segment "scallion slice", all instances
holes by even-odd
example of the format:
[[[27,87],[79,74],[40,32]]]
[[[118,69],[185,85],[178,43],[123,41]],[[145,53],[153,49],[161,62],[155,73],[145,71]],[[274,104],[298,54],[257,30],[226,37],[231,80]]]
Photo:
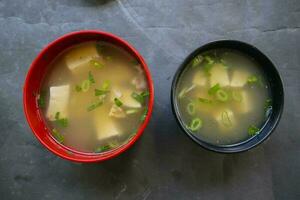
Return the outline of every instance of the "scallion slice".
[[[95,80],[93,76],[91,71],[89,71],[88,76],[88,78],[91,84],[94,84],[95,82]]]
[[[222,102],[226,102],[227,101],[229,96],[228,95],[228,94],[225,90],[221,89],[219,89],[216,93],[216,98],[220,101]]]
[[[92,66],[98,69],[103,67],[104,65],[97,60],[91,60],[90,63]]]
[[[256,125],[251,125],[250,127],[249,125],[248,132],[249,136],[253,136],[259,133],[260,129],[255,126]]]
[[[221,89],[220,84],[218,83],[214,85],[208,90],[208,94],[211,95],[217,94],[216,93],[217,91]]]
[[[187,128],[194,132],[195,131],[199,130],[202,126],[203,124],[202,120],[199,118],[194,118],[191,122],[189,127]]]
[[[103,104],[103,101],[100,101],[100,100],[96,102],[87,107],[87,111],[89,112],[92,111]]]
[[[89,90],[91,82],[88,80],[84,80],[81,85],[81,88],[83,92],[87,92]]]
[[[54,137],[59,143],[63,143],[64,139],[64,137],[58,130],[54,128],[53,130],[52,128],[52,133]]]
[[[196,111],[196,107],[194,102],[191,102],[187,104],[187,111],[189,115],[194,115]]]
[[[120,99],[116,98],[114,98],[114,100],[115,104],[119,107],[121,107],[123,104]]]

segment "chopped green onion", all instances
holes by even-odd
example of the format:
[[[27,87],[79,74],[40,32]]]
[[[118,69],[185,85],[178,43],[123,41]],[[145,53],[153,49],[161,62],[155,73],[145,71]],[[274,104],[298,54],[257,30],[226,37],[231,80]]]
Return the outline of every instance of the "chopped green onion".
[[[58,116],[60,116],[60,112],[56,112],[55,116],[55,120],[57,120],[61,117]]]
[[[130,114],[134,114],[140,111],[138,110],[140,109],[128,109],[130,110],[126,110],[125,113],[129,115]]]
[[[95,83],[95,80],[91,72],[92,71],[89,71],[88,76],[88,78],[91,84]]]
[[[253,75],[252,75],[248,77],[247,82],[249,84],[255,84],[259,81],[258,80],[257,76]]]
[[[207,55],[205,57],[204,55],[204,59],[208,62],[207,63],[210,65],[214,64],[214,60],[209,56]]]
[[[238,102],[241,102],[242,100],[242,94],[241,96],[240,92],[236,91],[232,91],[232,99]]]
[[[121,99],[115,98],[114,99],[115,104],[119,107],[120,107],[124,104],[119,100]]]
[[[101,90],[108,90],[110,86],[110,81],[109,80],[105,80],[103,83],[101,88],[103,89]]]
[[[95,109],[103,104],[103,101],[98,101],[94,103],[87,107],[87,111],[89,112]]]
[[[208,92],[209,95],[214,95],[217,91],[221,89],[220,84],[218,83],[216,84],[209,89]]]
[[[91,60],[90,63],[93,67],[98,68],[98,69],[104,67],[104,65],[97,60]]]
[[[248,132],[249,136],[253,136],[259,133],[260,129],[253,125],[251,125],[250,127],[249,125]]]
[[[219,89],[216,93],[216,97],[219,101],[224,102],[226,102],[228,99],[228,95],[226,91],[222,89]]]
[[[199,130],[202,126],[203,124],[202,120],[200,118],[196,118],[192,120],[190,126],[187,128],[194,132],[195,131]]]
[[[99,153],[107,151],[111,149],[111,146],[109,145],[103,145],[105,146],[101,146],[95,149],[95,153]]]
[[[225,112],[222,112],[222,121],[225,126],[230,127],[232,126],[232,123],[230,119],[229,115],[227,111],[223,111]]]
[[[203,56],[199,55],[195,57],[194,58],[191,63],[193,68],[200,64],[203,60]]]
[[[38,107],[40,108],[44,108],[46,105],[46,98],[45,100],[46,95],[45,91],[41,91],[39,95],[38,96],[37,103],[38,101]]]
[[[194,115],[196,111],[196,110],[195,106],[196,108],[195,103],[191,102],[187,104],[187,111],[189,115]]]
[[[95,89],[94,92],[95,90],[95,96],[99,96],[104,95],[110,92],[106,90]]]
[[[181,90],[178,96],[179,98],[183,98],[186,94],[196,87],[196,85],[194,84],[192,85],[188,88],[186,87]]]
[[[206,103],[210,104],[214,102],[213,101],[209,99],[203,98],[198,98],[198,101],[202,103]]]
[[[266,99],[264,107],[265,111],[266,110],[271,107],[272,107],[272,100],[270,99]]]
[[[52,128],[52,133],[54,137],[59,143],[63,143],[64,139],[64,137],[58,130],[54,128],[53,130]]]
[[[140,119],[140,121],[144,121],[146,119],[148,111],[148,108],[145,108],[143,113]]]
[[[88,80],[84,80],[81,85],[81,88],[83,92],[87,92],[89,90],[91,82]]]
[[[82,90],[81,86],[77,85],[75,87],[76,92],[81,92]]]
[[[68,119],[66,118],[60,118],[60,112],[56,112],[55,117],[55,121],[59,126],[63,127],[67,127],[68,125]]]
[[[134,92],[131,94],[132,98],[133,98],[140,103],[144,103],[144,97],[141,95],[135,92]]]
[[[142,97],[146,97],[150,95],[149,91],[145,91],[140,94]]]

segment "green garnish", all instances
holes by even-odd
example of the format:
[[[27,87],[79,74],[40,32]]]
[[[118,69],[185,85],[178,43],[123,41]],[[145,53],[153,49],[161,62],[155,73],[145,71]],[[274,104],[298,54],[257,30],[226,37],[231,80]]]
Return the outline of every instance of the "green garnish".
[[[266,99],[264,107],[265,111],[272,107],[272,100],[270,99]]]
[[[87,92],[89,90],[91,82],[89,81],[91,80],[84,80],[81,85],[81,89],[83,92]]]
[[[144,121],[146,119],[148,111],[148,108],[145,108],[143,113],[140,119],[140,121]]]
[[[225,69],[228,69],[229,67],[225,60],[224,59],[220,59],[220,63],[222,64]]]
[[[256,75],[252,75],[248,77],[247,82],[249,84],[256,84],[258,81],[258,79]]]
[[[196,108],[195,103],[191,102],[187,104],[187,110],[188,114],[193,115],[195,114],[196,110]]]
[[[209,99],[203,98],[198,98],[198,101],[202,103],[210,103],[208,104],[213,103],[213,101]]]
[[[230,127],[232,126],[232,123],[230,119],[229,115],[227,111],[223,111],[225,112],[222,112],[222,122],[225,126]]]
[[[232,99],[238,102],[241,102],[242,100],[242,96],[240,92],[236,91],[232,91]]]
[[[140,111],[137,109],[128,109],[130,110],[126,110],[125,113],[128,114],[134,114]]]
[[[100,100],[96,102],[87,107],[87,111],[89,112],[95,109],[103,104],[103,101],[100,101]]]
[[[120,107],[124,104],[119,100],[121,99],[115,98],[114,99],[115,104],[119,107]]]
[[[202,127],[203,123],[201,119],[199,118],[194,118],[191,122],[190,126],[187,128],[192,131],[193,131],[193,132],[198,130]]]
[[[105,80],[103,83],[101,88],[103,89],[101,90],[108,90],[110,86],[110,81],[109,80]]]
[[[209,95],[213,95],[216,94],[217,91],[221,89],[220,84],[218,83],[216,84],[209,89],[208,92]]]
[[[58,130],[54,128],[53,130],[52,128],[52,133],[54,137],[59,143],[63,143],[64,139],[64,137]]]
[[[143,102],[144,104],[144,97],[141,95],[135,92],[134,92],[131,94],[132,98],[133,98],[137,101],[142,104]]]
[[[142,97],[146,97],[150,95],[149,91],[145,91],[140,94]]]
[[[221,89],[219,89],[216,93],[216,97],[219,101],[224,102],[226,102],[227,101],[229,96],[227,92],[225,90]]]
[[[196,87],[196,85],[194,84],[192,85],[188,88],[186,87],[181,90],[178,96],[179,98],[183,98],[186,94]]]
[[[91,72],[92,71],[89,71],[88,76],[88,78],[91,84],[94,84],[95,82],[95,80]]]
[[[82,91],[82,87],[78,85],[75,86],[75,91],[77,92],[81,92]]]
[[[213,64],[214,62],[214,61],[210,56],[206,55],[205,57],[204,55],[204,58],[207,62],[209,64]]]
[[[45,91],[41,91],[39,95],[38,96],[37,102],[38,104],[39,109],[40,108],[44,108],[46,106],[46,102],[45,98],[46,96],[46,92]]]
[[[92,66],[98,69],[104,67],[104,65],[97,60],[91,60],[90,63]]]
[[[250,127],[249,125],[248,132],[249,136],[253,136],[259,133],[260,129],[253,125],[251,125]]]
[[[68,119],[66,118],[60,118],[60,112],[56,112],[55,117],[55,121],[59,126],[63,127],[67,127],[68,125]]]
[[[199,55],[195,57],[194,58],[191,63],[191,64],[193,68],[199,65],[203,60],[203,56]]]
[[[112,148],[109,144],[107,145],[101,146],[95,149],[95,153],[99,153],[107,151],[111,149]]]
[[[104,90],[96,89],[94,90],[95,92],[95,96],[99,96],[104,95],[110,92],[108,90]]]

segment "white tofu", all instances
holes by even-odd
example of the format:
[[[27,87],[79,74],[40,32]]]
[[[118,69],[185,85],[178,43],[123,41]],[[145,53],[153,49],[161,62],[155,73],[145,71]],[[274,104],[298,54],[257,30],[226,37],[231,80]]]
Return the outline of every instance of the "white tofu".
[[[143,75],[139,75],[141,76],[138,76],[132,79],[131,83],[134,85],[137,90],[145,90],[147,86],[147,84],[145,80],[145,77]]]
[[[207,82],[207,78],[206,74],[202,71],[197,71],[194,76],[193,79],[193,84],[200,86],[205,86]]]
[[[222,109],[217,112],[216,111],[213,115],[218,124],[220,130],[225,132],[231,130],[232,128],[236,126],[236,119],[232,110],[228,109]]]
[[[253,106],[250,95],[245,91],[241,91],[241,96],[242,98],[241,102],[237,102],[235,107],[238,112],[242,113],[246,113],[250,112],[253,108]]]
[[[60,118],[63,118],[68,117],[68,108],[67,108],[69,100],[70,92],[70,86],[68,85],[64,85],[60,86],[50,87],[50,93],[49,104],[46,115],[47,117],[50,121],[54,121],[55,119],[55,114],[58,112],[60,112]]]
[[[67,66],[72,72],[82,67],[87,65],[91,59],[92,59],[99,56],[95,45],[93,44],[89,44],[91,45],[84,45],[77,48],[72,49],[65,57],[65,61]]]
[[[94,119],[97,135],[97,139],[100,140],[104,140],[109,138],[116,137],[120,135],[120,131],[117,126],[115,122],[105,114],[101,113],[99,114],[101,115],[95,115],[95,121]]]
[[[247,71],[239,70],[237,70],[233,72],[233,74],[230,84],[230,86],[235,87],[243,87],[247,82],[247,80],[250,75]]]
[[[224,66],[220,64],[216,64],[211,68],[210,73],[211,73],[210,80],[210,85],[211,87],[218,83],[219,83],[221,87],[224,87],[229,85],[230,81],[229,82],[229,77],[227,69],[223,67]]]

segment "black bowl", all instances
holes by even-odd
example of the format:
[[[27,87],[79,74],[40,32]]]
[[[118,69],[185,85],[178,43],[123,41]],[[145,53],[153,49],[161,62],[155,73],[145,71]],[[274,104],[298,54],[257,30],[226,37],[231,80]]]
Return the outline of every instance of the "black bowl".
[[[216,152],[227,153],[232,153],[245,151],[250,149],[258,145],[268,138],[273,131],[276,127],[280,119],[283,110],[284,100],[284,93],[283,88],[282,81],[277,70],[272,62],[259,50],[255,47],[249,44],[243,42],[231,40],[221,40],[209,43],[197,49],[188,56],[181,65],[178,69],[173,79],[171,91],[171,100],[173,112],[182,130],[194,141],[206,149],[211,150]],[[230,145],[215,145],[204,141],[200,139],[195,136],[185,127],[183,122],[181,119],[176,102],[175,93],[178,81],[181,75],[185,68],[192,59],[200,53],[209,50],[218,49],[221,48],[231,49],[239,51],[255,59],[262,68],[262,70],[266,77],[266,80],[269,82],[272,100],[272,111],[268,119],[261,130],[258,134],[242,142]]]

